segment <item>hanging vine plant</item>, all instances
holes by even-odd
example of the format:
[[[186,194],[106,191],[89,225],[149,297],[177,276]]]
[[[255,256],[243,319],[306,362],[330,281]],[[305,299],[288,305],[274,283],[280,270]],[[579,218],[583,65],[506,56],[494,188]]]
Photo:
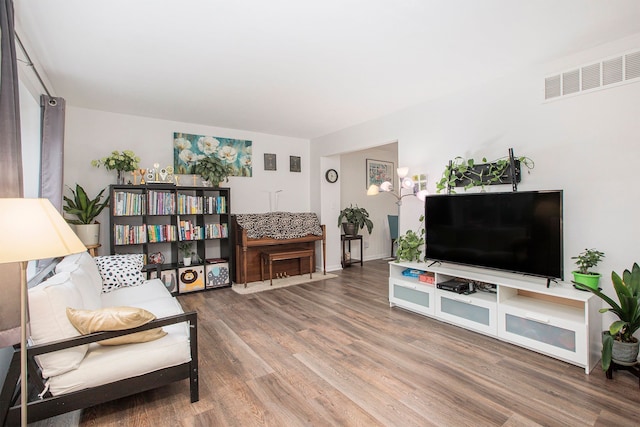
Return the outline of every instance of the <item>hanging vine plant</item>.
[[[446,167],[441,178],[436,184],[438,193],[447,189],[452,193],[456,193],[452,188],[459,187],[464,187],[465,190],[475,187],[480,187],[484,190],[485,185],[506,184],[513,183],[513,176],[515,176],[515,182],[520,182],[522,164],[530,170],[534,168],[535,164],[533,160],[524,156],[514,158],[515,173],[511,173],[511,158],[507,156],[488,162],[486,158],[482,158],[483,163],[477,164],[474,159],[465,159],[458,156]]]

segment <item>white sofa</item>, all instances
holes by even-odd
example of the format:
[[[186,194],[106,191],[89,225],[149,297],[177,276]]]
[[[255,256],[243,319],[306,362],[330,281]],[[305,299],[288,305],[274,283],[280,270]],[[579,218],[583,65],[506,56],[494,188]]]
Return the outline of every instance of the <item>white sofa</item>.
[[[177,300],[169,292],[160,279],[146,280],[140,279],[137,286],[103,287],[103,279],[95,261],[87,252],[66,257],[55,266],[55,275],[29,290],[30,337],[31,345],[28,352],[30,364],[30,382],[37,384],[44,398],[29,403],[28,412],[30,422],[125,396],[187,378],[191,381],[191,402],[198,401],[197,328],[197,316],[195,312],[185,314]],[[152,313],[157,319],[142,326],[124,331],[102,332],[81,335],[67,317],[66,307],[81,310],[97,310],[107,307],[119,307],[123,306],[140,308]],[[0,426],[4,423],[11,425],[19,419],[19,398],[17,402],[10,383],[19,371],[19,349],[16,349],[11,367],[0,396]],[[109,346],[96,343],[105,339],[153,329],[161,327],[167,335],[152,341]]]

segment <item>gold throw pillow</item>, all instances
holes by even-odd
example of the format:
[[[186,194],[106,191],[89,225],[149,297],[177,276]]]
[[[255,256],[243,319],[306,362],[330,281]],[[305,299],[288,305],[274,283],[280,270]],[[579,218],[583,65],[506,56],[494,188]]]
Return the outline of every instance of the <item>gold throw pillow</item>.
[[[67,307],[66,312],[71,323],[82,335],[103,331],[115,331],[133,328],[144,325],[156,318],[153,314],[146,310],[140,308],[130,307],[111,307],[95,310],[80,310]],[[167,334],[161,327],[149,330],[101,341],[97,344],[106,345],[116,345],[145,342],[161,338]]]

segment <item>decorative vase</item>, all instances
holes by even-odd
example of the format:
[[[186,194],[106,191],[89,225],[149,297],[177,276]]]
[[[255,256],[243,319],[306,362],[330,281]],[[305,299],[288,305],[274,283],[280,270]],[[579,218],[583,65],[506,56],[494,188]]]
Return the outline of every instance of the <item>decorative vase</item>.
[[[356,235],[356,224],[352,223],[348,223],[346,222],[342,224],[344,233],[346,235]]]
[[[583,274],[576,271],[571,272],[574,276],[574,282],[596,290],[598,289],[599,279],[600,281],[601,274]]]
[[[85,246],[91,246],[99,244],[100,230],[100,224],[96,222],[92,224],[76,224],[73,226],[76,234],[81,241]]]
[[[611,357],[613,361],[627,363],[636,363],[640,347],[640,342],[624,342],[618,341],[614,339],[613,344],[612,353]]]
[[[190,266],[191,264],[191,257],[184,257],[183,260],[184,266]]]
[[[119,185],[123,185],[125,182],[125,172],[120,170],[117,170],[117,184]]]

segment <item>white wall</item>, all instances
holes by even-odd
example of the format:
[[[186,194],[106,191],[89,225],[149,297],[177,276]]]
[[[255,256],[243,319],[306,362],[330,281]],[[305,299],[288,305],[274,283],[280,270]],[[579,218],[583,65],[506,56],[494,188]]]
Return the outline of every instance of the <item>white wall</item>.
[[[280,189],[278,210],[283,211],[301,212],[310,210],[309,182],[310,170],[310,153],[308,140],[237,130],[97,111],[67,105],[65,141],[65,162],[64,179],[65,185],[74,187],[79,182],[92,198],[99,191],[116,181],[116,172],[90,166],[91,160],[104,157],[114,150],[132,149],[141,159],[141,167],[150,167],[157,162],[164,166],[173,164],[173,132],[181,132],[229,138],[252,140],[253,152],[253,177],[230,177],[229,183],[222,184],[232,189],[231,213],[257,213],[270,211],[269,193]],[[264,171],[263,153],[275,153],[277,157],[277,171]],[[301,173],[289,171],[289,155],[301,156]],[[109,240],[107,227],[101,227],[101,254],[107,253]],[[108,224],[108,214],[105,210],[99,219],[102,224]]]
[[[397,167],[397,149],[392,151],[373,148],[341,155],[340,197],[341,201],[341,209],[352,205],[367,209],[374,225],[371,235],[365,228],[358,233],[363,235],[364,260],[368,260],[389,257],[391,253],[391,246],[387,215],[397,215],[398,211],[395,198],[390,194],[381,193],[377,196],[366,196],[366,158],[391,162]],[[337,216],[333,223],[337,223]]]
[[[640,222],[636,216],[640,204],[636,161],[640,156],[640,83],[633,83],[547,103],[543,102],[543,85],[545,76],[640,47],[640,34],[621,40],[516,74],[500,78],[491,84],[411,108],[312,140],[311,149],[314,160],[327,156],[365,148],[392,140],[398,140],[399,163],[429,173],[429,190],[435,193],[435,185],[448,161],[456,156],[494,159],[507,154],[507,149],[513,147],[516,155],[527,155],[537,163],[529,175],[525,174],[519,188],[523,190],[564,189],[564,260],[565,280],[571,280],[570,273],[575,267],[570,257],[587,247],[605,251],[606,257],[597,270],[605,275],[600,285],[612,294],[609,276],[612,270],[620,272],[640,259],[637,247],[640,236]],[[417,218],[424,208],[412,198],[405,198],[401,220],[401,231],[417,227]],[[511,191],[506,187],[501,187],[497,191]],[[322,200],[331,196],[321,193]]]

